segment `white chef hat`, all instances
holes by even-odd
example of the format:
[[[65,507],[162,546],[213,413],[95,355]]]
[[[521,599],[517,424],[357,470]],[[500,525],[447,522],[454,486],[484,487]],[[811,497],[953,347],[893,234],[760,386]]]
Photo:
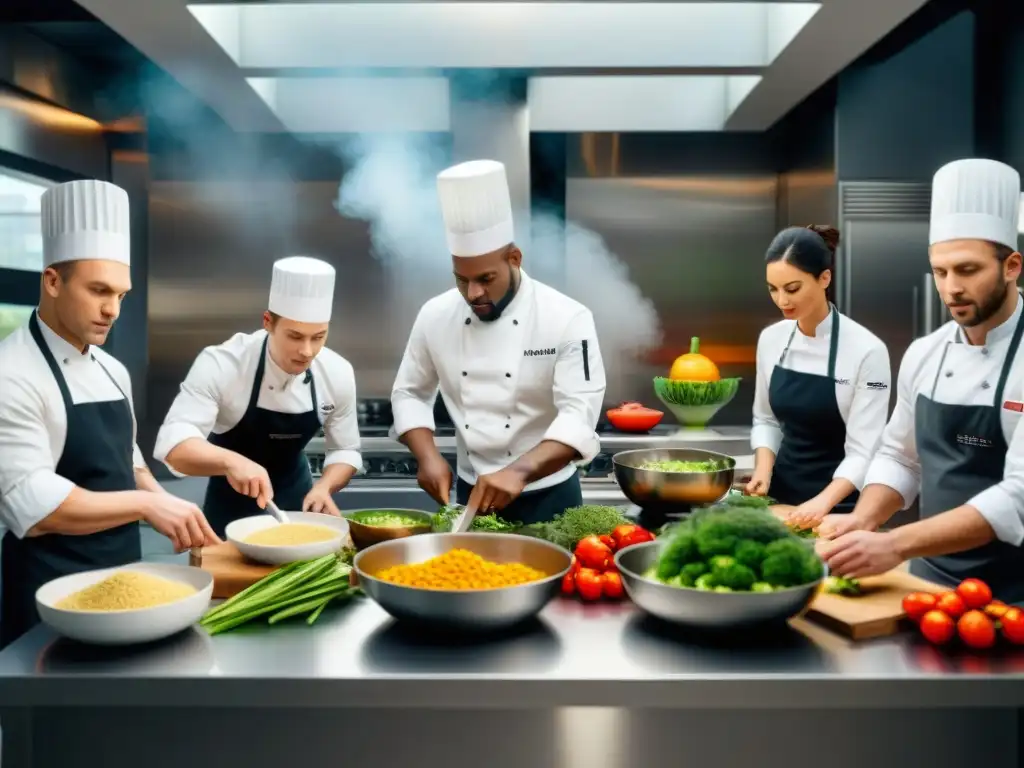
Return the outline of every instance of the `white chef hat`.
[[[289,257],[274,262],[268,307],[269,311],[294,321],[309,323],[327,323],[331,319],[334,291],[335,271],[332,266],[321,260],[305,257]]]
[[[44,261],[46,267],[59,263],[80,260],[102,259],[130,264],[129,201],[127,192],[114,184],[97,180],[78,180],[57,185],[44,192],[41,198],[41,225]]]
[[[449,249],[452,255],[462,257],[481,256],[513,243],[514,233],[511,201],[505,167],[502,163],[490,160],[476,160],[455,165],[438,174],[437,184]]]
[[[959,239],[974,239],[985,240],[1017,249],[1021,194],[1020,177],[1016,170],[1000,162],[984,159],[965,159],[949,163],[938,170],[933,177],[930,232],[930,244]]]

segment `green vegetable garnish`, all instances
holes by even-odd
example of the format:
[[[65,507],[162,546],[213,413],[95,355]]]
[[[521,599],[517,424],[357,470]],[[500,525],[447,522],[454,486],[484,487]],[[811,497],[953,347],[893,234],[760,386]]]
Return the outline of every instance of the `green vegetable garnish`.
[[[825,581],[825,592],[832,594],[854,597],[863,594],[863,589],[859,580],[852,578],[833,576],[828,576]]]
[[[729,468],[729,462],[722,460],[688,461],[679,460],[652,460],[641,463],[638,468],[642,470],[658,471],[669,473],[707,473],[721,471]]]

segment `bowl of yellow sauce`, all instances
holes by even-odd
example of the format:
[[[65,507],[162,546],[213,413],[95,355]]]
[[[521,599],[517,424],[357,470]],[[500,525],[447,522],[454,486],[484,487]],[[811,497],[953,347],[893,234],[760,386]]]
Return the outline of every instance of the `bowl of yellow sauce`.
[[[65,637],[82,642],[103,645],[120,645],[152,642],[181,632],[196,623],[209,607],[213,585],[212,575],[198,568],[173,564],[135,563],[121,567],[93,570],[57,578],[40,587],[36,593],[36,605],[43,623]]]
[[[281,523],[269,514],[244,518],[231,522],[226,529],[226,538],[246,557],[265,564],[278,565],[315,558],[340,550],[347,544],[349,536],[348,522],[345,518],[316,513],[287,512],[289,523]]]

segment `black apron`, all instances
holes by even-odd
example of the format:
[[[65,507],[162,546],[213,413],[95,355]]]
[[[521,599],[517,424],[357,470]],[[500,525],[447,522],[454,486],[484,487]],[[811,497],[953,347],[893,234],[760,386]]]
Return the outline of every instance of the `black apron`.
[[[975,495],[1002,481],[1008,446],[1002,430],[1000,414],[1005,386],[1024,331],[1024,318],[1017,323],[1001,372],[991,405],[959,405],[936,402],[933,398],[948,348],[944,347],[929,396],[918,394],[915,404],[915,437],[922,478],[919,506],[922,519],[932,517],[965,504]],[[912,574],[948,586],[955,586],[965,578],[974,577],[986,581],[997,598],[1009,603],[1024,602],[1024,549],[997,540],[977,548],[956,554],[911,560]]]
[[[519,522],[525,525],[541,522],[549,522],[567,509],[583,505],[583,500],[580,480],[578,471],[564,481],[550,487],[523,493],[506,507],[496,513],[499,517],[510,522]],[[473,487],[458,477],[456,488],[456,499],[459,504],[466,505]],[[478,510],[478,514],[488,514],[486,510]]]
[[[768,495],[782,504],[797,506],[815,497],[832,482],[836,470],[845,457],[846,426],[837,402],[835,374],[840,324],[839,312],[832,306],[832,325],[827,373],[825,376],[795,371],[781,367],[797,331],[796,324],[770,378],[769,405],[780,423],[783,438],[775,463]],[[831,511],[841,513],[852,511],[860,493],[854,491]]]
[[[36,589],[56,578],[93,569],[121,566],[142,560],[139,523],[130,523],[88,535],[48,534],[20,539],[9,531],[3,536],[0,560],[0,646],[5,647],[37,624],[39,620],[35,599]],[[41,333],[35,313],[29,319],[30,332],[58,384],[67,414],[67,436],[55,472],[84,490],[95,492],[133,491],[137,488],[133,460],[133,415],[124,393],[100,362],[93,358],[123,395],[119,400],[74,404],[65,379]]]
[[[257,407],[264,373],[268,339],[264,339],[247,409],[236,426],[222,434],[211,434],[208,439],[211,444],[240,454],[260,465],[268,472],[277,506],[284,511],[301,511],[302,502],[313,486],[312,474],[303,449],[321,429],[314,379],[310,370],[305,376],[310,390],[312,410],[290,415]],[[255,499],[236,492],[222,475],[209,478],[202,511],[218,537],[224,538],[227,525],[237,519],[267,513],[259,507]]]

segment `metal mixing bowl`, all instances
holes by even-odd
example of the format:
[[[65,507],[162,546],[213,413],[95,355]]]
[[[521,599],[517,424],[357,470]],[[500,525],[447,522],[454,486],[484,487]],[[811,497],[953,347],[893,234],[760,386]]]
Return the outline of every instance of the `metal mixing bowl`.
[[[411,621],[446,629],[486,631],[512,626],[533,617],[560,592],[560,582],[571,566],[571,554],[563,548],[536,538],[511,534],[473,533],[441,533],[415,536],[379,543],[357,554],[353,563],[361,588],[395,619]],[[394,565],[422,562],[455,549],[467,549],[495,563],[522,563],[551,575],[546,578],[528,584],[496,589],[468,590],[433,590],[393,584],[376,578],[375,574]]]
[[[714,503],[722,499],[733,486],[736,463],[735,459],[725,454],[693,448],[651,448],[625,451],[615,454],[612,459],[615,478],[626,497],[637,506],[647,510],[656,509],[670,511]],[[708,472],[666,472],[638,468],[648,461],[662,461],[667,460],[692,461],[719,460],[726,469]]]
[[[825,575],[824,564],[821,579],[807,585],[765,593],[751,592],[724,593],[674,587],[644,578],[642,574],[656,561],[664,540],[657,540],[627,547],[616,554],[615,559],[626,592],[636,605],[644,611],[663,620],[691,628],[711,630],[735,629],[773,623],[780,623],[803,613],[817,595]]]

